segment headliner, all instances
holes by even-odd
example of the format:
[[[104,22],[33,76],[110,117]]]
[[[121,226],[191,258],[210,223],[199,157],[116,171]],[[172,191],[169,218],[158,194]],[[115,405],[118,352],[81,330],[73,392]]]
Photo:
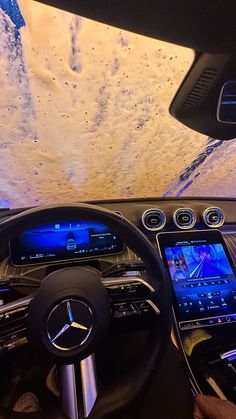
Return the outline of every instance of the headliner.
[[[186,0],[147,0],[143,1],[137,0],[94,0],[36,0],[43,3],[72,12],[91,19],[150,37],[192,48],[198,51],[205,52],[232,52],[236,51],[236,4],[235,0],[200,0],[196,1]]]

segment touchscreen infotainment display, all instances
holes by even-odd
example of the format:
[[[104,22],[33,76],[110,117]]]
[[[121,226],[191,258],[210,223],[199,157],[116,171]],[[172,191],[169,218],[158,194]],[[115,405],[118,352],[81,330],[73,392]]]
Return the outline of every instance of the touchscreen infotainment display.
[[[174,297],[174,307],[177,321],[181,330],[207,326],[211,326],[236,321],[236,279],[233,264],[222,235],[219,231],[195,231],[197,232],[171,233],[160,233],[158,236],[158,241],[163,260],[168,270],[172,285]]]
[[[110,228],[102,224],[94,222],[62,220],[54,224],[44,224],[24,231],[20,235],[10,242],[10,253],[12,262],[15,266],[62,261],[70,259],[83,258],[101,255],[107,255],[121,253],[124,249],[124,245],[117,235],[112,232]]]

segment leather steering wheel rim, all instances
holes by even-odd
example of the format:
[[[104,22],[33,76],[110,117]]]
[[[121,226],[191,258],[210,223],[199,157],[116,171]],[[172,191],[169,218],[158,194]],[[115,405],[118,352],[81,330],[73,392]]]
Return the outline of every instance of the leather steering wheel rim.
[[[108,388],[102,389],[101,393],[96,402],[93,411],[89,417],[96,419],[110,418],[116,413],[120,412],[138,396],[150,378],[152,374],[158,367],[170,337],[171,323],[171,293],[166,270],[160,257],[157,251],[152,244],[138,228],[125,218],[113,212],[94,205],[84,204],[72,204],[74,205],[48,206],[40,207],[27,210],[4,221],[0,225],[0,246],[1,246],[25,229],[31,227],[37,223],[50,222],[54,222],[62,217],[65,219],[72,219],[91,220],[100,222],[110,227],[125,243],[128,247],[142,259],[145,264],[147,271],[153,282],[155,282],[158,293],[158,307],[160,311],[157,323],[156,321],[150,329],[145,349],[145,354],[142,362],[138,365],[124,377]]]

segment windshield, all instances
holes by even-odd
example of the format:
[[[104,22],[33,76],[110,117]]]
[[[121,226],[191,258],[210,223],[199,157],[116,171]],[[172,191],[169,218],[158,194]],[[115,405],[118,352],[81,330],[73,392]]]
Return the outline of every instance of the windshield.
[[[236,170],[235,166],[236,144],[233,140],[226,142],[210,139],[183,126],[169,115],[168,108],[171,101],[193,60],[193,52],[185,48],[123,31],[27,0],[0,0],[1,95],[0,166],[0,207],[16,207],[63,202],[77,202],[86,200],[160,196],[236,196]]]

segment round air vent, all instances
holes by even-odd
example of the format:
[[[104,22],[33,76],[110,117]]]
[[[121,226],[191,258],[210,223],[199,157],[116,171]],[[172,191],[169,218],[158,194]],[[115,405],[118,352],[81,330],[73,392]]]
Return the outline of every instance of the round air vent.
[[[203,214],[203,219],[205,223],[208,227],[215,228],[217,228],[223,225],[225,220],[225,216],[223,210],[217,207],[210,207],[206,209]]]
[[[173,220],[176,226],[181,229],[185,230],[186,229],[191,229],[196,223],[196,216],[193,210],[189,208],[180,208],[176,210],[173,215]]]
[[[142,216],[142,223],[145,228],[150,231],[158,231],[162,229],[165,226],[166,222],[166,217],[164,213],[164,212],[159,209],[149,209],[145,211]]]

